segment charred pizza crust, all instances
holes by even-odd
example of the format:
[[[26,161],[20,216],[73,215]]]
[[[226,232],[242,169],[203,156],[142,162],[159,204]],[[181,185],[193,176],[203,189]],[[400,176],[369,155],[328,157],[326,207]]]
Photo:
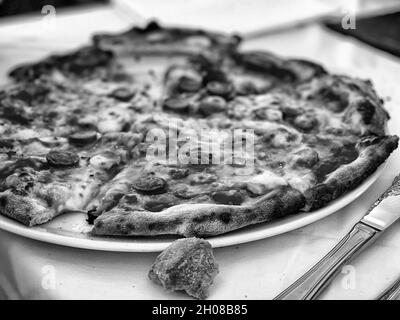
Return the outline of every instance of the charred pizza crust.
[[[365,138],[358,144],[359,157],[354,161],[335,170],[321,183],[315,186],[304,195],[295,189],[285,187],[271,194],[249,206],[237,206],[198,204],[175,206],[160,212],[140,211],[134,211],[130,208],[128,202],[116,207],[98,217],[95,221],[92,233],[96,235],[111,235],[132,236],[177,234],[187,237],[206,237],[225,233],[254,224],[266,222],[297,213],[306,207],[315,210],[322,207],[357,186],[383,163],[398,144],[398,138],[394,136]]]
[[[186,237],[197,236],[212,236],[232,231],[250,225],[274,220],[289,214],[294,214],[304,207],[305,203],[304,196],[298,191],[292,188],[282,188],[249,206],[222,205],[204,204],[188,204],[172,207],[161,212],[139,211],[132,211],[127,202],[125,205],[118,206],[98,217],[95,221],[92,233],[98,235],[149,235],[178,234]]]
[[[167,27],[161,27],[157,22],[153,21],[143,27],[134,27],[124,33],[118,34],[98,34],[93,37],[93,41],[96,47],[107,51],[111,51],[119,55],[173,55],[196,56],[202,55],[207,59],[213,61],[218,61],[225,55],[229,55],[235,51],[241,40],[239,36],[234,36],[228,37],[224,34],[213,32],[208,32],[201,29],[191,29]]]
[[[308,196],[310,200],[310,209],[313,210],[323,207],[328,203],[356,187],[376,170],[388,157],[398,145],[398,136],[370,136],[360,140],[357,146],[359,154],[358,158],[352,162],[342,166],[328,175],[323,182],[317,185],[309,191]]]
[[[2,214],[6,216],[22,223],[27,226],[31,227],[36,225],[45,223],[53,218],[57,215],[55,211],[50,208],[41,200],[23,196],[15,194],[10,191],[7,191],[0,193],[0,210]]]

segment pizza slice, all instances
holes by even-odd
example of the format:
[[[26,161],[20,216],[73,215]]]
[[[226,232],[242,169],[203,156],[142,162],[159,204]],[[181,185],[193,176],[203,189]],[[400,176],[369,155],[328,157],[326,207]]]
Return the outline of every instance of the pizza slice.
[[[105,166],[101,166],[93,161],[89,161],[84,157],[69,151],[59,151],[53,150],[48,153],[45,159],[38,158],[42,165],[39,169],[24,165],[19,168],[14,168],[13,173],[5,178],[2,184],[2,191],[0,194],[0,210],[1,214],[12,218],[29,226],[45,223],[60,214],[67,212],[75,212],[84,210],[87,203],[97,192],[100,185],[109,179],[110,171],[104,170]],[[117,165],[116,160],[103,157],[103,161],[108,161],[107,166],[109,169],[113,164]]]
[[[217,203],[194,203],[188,202],[177,206],[172,202],[162,202],[166,195],[154,197],[152,201],[159,206],[154,205],[155,210],[149,210],[141,206],[136,194],[127,194],[121,197],[117,204],[112,209],[101,214],[94,222],[93,235],[112,235],[131,236],[177,234],[187,237],[195,236],[202,237],[217,235],[245,227],[252,224],[265,222],[302,211],[305,208],[314,209],[318,208],[356,186],[363,179],[372,173],[387,157],[397,146],[398,138],[389,136],[375,139],[367,139],[357,146],[358,156],[355,160],[345,165],[325,176],[322,182],[307,189],[304,193],[283,182],[280,186],[276,185],[272,190],[252,201],[246,203],[225,205]],[[238,190],[232,189],[227,192],[220,192],[218,196],[233,203]],[[271,183],[271,176],[264,175],[265,180],[260,183]],[[161,178],[154,177],[147,182],[156,181]],[[136,180],[133,184],[137,183],[143,180]],[[157,186],[162,184],[157,182]]]
[[[15,140],[3,148],[1,155],[3,159],[0,166],[0,176],[3,180],[0,187],[0,213],[30,226],[46,222],[61,214],[71,212],[86,212],[88,204],[97,194],[101,187],[116,175],[131,158],[132,149],[142,138],[139,134],[116,132],[94,137],[83,133],[71,135],[67,140],[58,137],[37,139]]]
[[[240,163],[180,163],[174,168],[168,163],[140,160],[118,177],[118,188],[104,192],[105,205],[99,205],[92,233],[102,235],[144,235],[177,234],[187,236],[206,236],[215,235],[297,212],[314,210],[352,189],[375,170],[397,147],[398,137],[383,135],[382,127],[388,117],[370,84],[366,81],[321,73],[317,81],[305,82],[297,81],[293,88],[285,91],[272,89],[265,93],[255,92],[245,96],[237,95],[234,87],[230,95],[210,95],[206,81],[200,78],[201,87],[189,96],[193,99],[186,105],[177,103],[189,95],[179,89],[180,81],[188,68],[177,68],[168,75],[168,92],[171,96],[164,101],[163,113],[133,128],[166,129],[166,123],[171,122],[174,115],[183,120],[176,122],[181,134],[190,136],[190,126],[200,128],[205,127],[208,144],[215,144],[222,132],[213,135],[213,129],[244,130],[252,132],[245,137],[254,141],[254,171],[247,176],[237,175],[234,169]],[[196,141],[187,151],[196,151],[201,157],[213,159],[211,148],[197,149],[201,142]],[[210,113],[202,111],[206,99],[213,99],[214,103],[208,104]],[[334,93],[335,85],[339,86],[338,90],[345,98],[340,100]],[[366,117],[365,104],[371,106],[370,118]],[[229,72],[222,73],[226,80],[230,78]],[[216,98],[224,103],[219,109]],[[323,88],[327,82],[325,89],[314,89],[315,84]],[[175,99],[173,105],[168,99]]]

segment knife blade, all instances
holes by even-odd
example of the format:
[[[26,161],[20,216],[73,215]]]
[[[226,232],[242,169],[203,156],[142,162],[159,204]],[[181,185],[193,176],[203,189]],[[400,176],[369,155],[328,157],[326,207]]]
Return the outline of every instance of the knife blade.
[[[396,300],[399,298],[400,294],[400,276],[393,284],[382,293],[380,294],[376,300]]]
[[[280,294],[273,300],[311,300],[316,298],[326,287],[334,277],[343,265],[353,258],[369,245],[387,228],[400,218],[400,175],[397,175],[390,186],[374,203],[367,211],[363,218],[357,223],[353,227],[349,233],[324,257],[306,273]]]
[[[377,200],[371,207],[367,212],[365,216],[360,221],[371,226],[381,231],[385,230],[388,227],[396,221],[400,216],[400,174],[394,178],[392,185],[377,199]]]

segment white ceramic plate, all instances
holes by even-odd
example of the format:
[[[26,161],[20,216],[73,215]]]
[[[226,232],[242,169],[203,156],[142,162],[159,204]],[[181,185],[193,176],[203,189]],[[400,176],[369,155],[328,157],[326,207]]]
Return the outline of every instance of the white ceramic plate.
[[[0,228],[7,231],[29,238],[54,244],[87,249],[120,252],[156,252],[161,251],[167,247],[177,237],[133,237],[129,238],[119,237],[96,237],[90,236],[86,233],[90,228],[86,221],[86,216],[83,214],[76,213],[61,216],[46,224],[37,227],[29,228],[4,216],[0,216]],[[367,179],[357,188],[336,200],[331,202],[328,206],[310,213],[305,213],[291,216],[272,222],[250,226],[227,234],[208,238],[213,247],[221,247],[239,244],[257,240],[288,232],[312,223],[325,217],[337,211],[353,201],[368,189],[377,179],[384,169],[385,165],[382,165],[376,172]]]

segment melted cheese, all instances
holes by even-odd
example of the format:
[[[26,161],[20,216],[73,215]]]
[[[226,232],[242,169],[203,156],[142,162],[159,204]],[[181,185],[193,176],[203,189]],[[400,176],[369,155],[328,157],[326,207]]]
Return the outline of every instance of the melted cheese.
[[[278,187],[282,186],[287,185],[287,181],[283,178],[270,171],[267,170],[262,173],[251,178],[245,182],[247,189],[253,193],[258,195],[262,195]]]
[[[316,180],[313,174],[311,172],[303,175],[299,174],[300,173],[284,176],[287,180],[289,185],[293,188],[298,190],[303,193],[304,193],[309,189],[315,185]]]
[[[97,127],[101,133],[110,132],[122,131],[124,125],[131,122],[132,118],[132,112],[128,109],[129,105],[120,103],[108,108],[104,110],[98,115],[97,122]]]

